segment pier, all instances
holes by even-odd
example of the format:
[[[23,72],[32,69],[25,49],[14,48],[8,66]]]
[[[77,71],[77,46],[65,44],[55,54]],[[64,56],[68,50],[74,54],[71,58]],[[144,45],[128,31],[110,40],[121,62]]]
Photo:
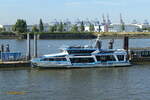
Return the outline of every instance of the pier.
[[[150,48],[130,48],[131,57],[131,61],[132,63],[136,63],[149,62],[150,60]]]
[[[0,62],[0,68],[6,68],[15,67],[13,68],[18,67],[30,67],[31,63],[30,65],[30,61],[3,61],[5,62]]]
[[[22,52],[12,52],[10,49],[10,48],[9,44],[1,44],[0,55],[0,68],[16,67],[31,67],[31,65],[30,61],[32,57],[31,56],[31,42],[30,38],[31,38],[30,34],[27,34],[27,44],[26,49],[27,47],[26,55],[23,55]],[[35,33],[34,38],[34,57],[37,57],[37,36]]]

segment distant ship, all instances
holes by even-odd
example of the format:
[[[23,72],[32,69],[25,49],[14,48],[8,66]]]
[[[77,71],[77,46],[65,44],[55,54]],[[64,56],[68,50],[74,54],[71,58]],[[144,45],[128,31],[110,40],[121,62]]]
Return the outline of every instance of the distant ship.
[[[131,64],[128,58],[128,54],[126,50],[122,49],[101,49],[101,43],[100,38],[99,36],[96,40],[95,46],[86,46],[88,45],[82,46],[71,46],[63,48],[61,48],[62,53],[53,54],[43,55],[43,56],[39,58],[35,58],[31,60],[31,62],[34,67],[49,68],[75,68],[98,67],[119,67],[127,66],[131,65]]]

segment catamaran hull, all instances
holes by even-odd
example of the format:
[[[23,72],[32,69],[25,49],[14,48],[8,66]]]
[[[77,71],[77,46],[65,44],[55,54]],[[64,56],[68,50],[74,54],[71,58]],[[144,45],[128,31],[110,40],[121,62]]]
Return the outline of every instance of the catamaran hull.
[[[45,63],[32,63],[32,66],[35,67],[48,68],[63,68],[69,65],[67,64],[57,64]]]
[[[46,63],[48,64],[41,63],[31,64],[35,67],[46,68],[86,68],[101,67],[124,67],[132,65],[128,62],[124,63],[120,63],[106,64],[50,64]]]

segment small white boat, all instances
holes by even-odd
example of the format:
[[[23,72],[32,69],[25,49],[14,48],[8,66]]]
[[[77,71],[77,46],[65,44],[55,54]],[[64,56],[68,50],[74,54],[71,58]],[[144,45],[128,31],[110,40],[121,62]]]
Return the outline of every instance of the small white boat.
[[[42,57],[33,59],[31,61],[32,65],[37,67],[48,68],[73,68],[93,67],[110,67],[127,66],[131,65],[128,58],[128,53],[123,49],[106,49],[101,49],[101,44],[99,38],[98,38],[96,42],[96,45],[98,45],[94,47],[88,46],[75,46],[63,48],[61,49],[62,51],[61,53],[53,54],[43,55]]]

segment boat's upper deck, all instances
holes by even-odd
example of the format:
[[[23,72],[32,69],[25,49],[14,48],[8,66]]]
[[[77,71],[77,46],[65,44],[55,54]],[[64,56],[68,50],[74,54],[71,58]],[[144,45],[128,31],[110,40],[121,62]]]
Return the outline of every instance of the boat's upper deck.
[[[88,55],[95,54],[93,55],[100,54],[121,54],[125,55],[128,53],[123,49],[99,49],[92,47],[86,46],[88,47],[82,46],[71,46],[73,47],[69,47],[61,49],[62,50],[65,52],[68,52],[66,53],[73,55],[71,54],[76,55],[85,55],[83,54]]]
[[[95,48],[87,46],[69,46],[71,47],[62,48],[60,49],[68,53],[69,54],[90,54],[98,49],[96,48]]]

